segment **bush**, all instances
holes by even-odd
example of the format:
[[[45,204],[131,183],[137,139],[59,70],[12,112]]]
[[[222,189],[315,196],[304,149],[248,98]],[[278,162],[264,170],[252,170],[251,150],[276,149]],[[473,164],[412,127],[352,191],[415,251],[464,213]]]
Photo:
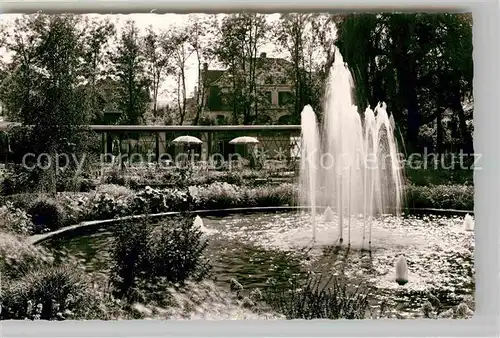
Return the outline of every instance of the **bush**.
[[[447,209],[470,210],[474,209],[474,186],[454,185],[435,185],[425,186],[407,185],[405,193],[407,207],[416,208],[432,208]]]
[[[127,187],[115,184],[103,184],[96,187],[96,193],[99,194],[107,194],[114,198],[128,198],[132,196],[133,192],[133,191],[128,188]]]
[[[2,311],[0,315],[2,319],[33,319],[52,320],[75,319],[85,319],[102,316],[97,306],[95,297],[90,291],[91,285],[79,268],[72,265],[38,267],[19,278],[5,283],[2,291]]]
[[[12,202],[8,201],[5,205],[0,207],[0,231],[5,232],[10,232],[19,234],[24,235],[29,235],[33,230],[33,224],[29,215],[25,211],[18,208],[15,208]]]
[[[208,186],[196,187],[189,188],[190,193],[193,197],[197,208],[204,209],[208,209],[229,208],[241,205],[244,200],[244,196],[242,193],[242,189],[227,183],[215,183]]]
[[[32,245],[27,239],[17,235],[0,232],[0,271],[2,279],[2,289],[0,293],[0,303],[2,307],[0,314],[0,320],[13,319],[19,320],[28,319],[44,319],[51,320],[74,319],[108,319],[120,308],[107,294],[103,285],[91,280],[76,264],[71,257],[65,257],[65,263],[60,265],[50,252],[41,247]]]
[[[198,280],[206,276],[209,270],[209,266],[203,256],[207,243],[202,237],[200,229],[194,228],[193,217],[180,216],[167,220],[160,224],[153,224],[148,219],[135,222],[131,220],[114,229],[115,241],[112,250],[112,255],[114,263],[113,272],[113,280],[118,296],[134,299],[134,290],[140,286],[144,287],[153,287],[160,283],[182,283],[188,279]]]
[[[265,301],[273,308],[284,315],[289,319],[363,319],[367,316],[369,308],[369,302],[368,293],[359,286],[353,291],[349,292],[347,284],[332,276],[324,282],[322,277],[314,277],[310,274],[306,281],[302,283],[294,280],[289,290],[273,287],[265,292],[264,297]]]
[[[27,192],[31,192],[35,190],[34,187],[36,187],[39,180],[39,172],[33,171],[28,171],[21,166],[15,166],[3,172],[1,186],[2,194],[6,196],[9,195],[22,193]]]
[[[100,194],[96,194],[95,200],[92,200],[91,214],[93,219],[110,219],[123,216],[126,216],[130,214],[129,197],[118,197],[116,198],[106,193],[102,193]]]
[[[126,180],[123,174],[120,170],[119,168],[113,167],[110,171],[105,174],[104,181],[107,184],[121,185],[125,185],[126,184]]]
[[[0,232],[0,271],[2,274],[2,278],[17,278],[24,275],[35,268],[47,266],[53,262],[53,257],[46,251],[39,247],[36,247],[30,244],[27,239],[22,238],[18,235],[5,233]]]
[[[35,232],[42,232],[47,230],[52,231],[56,230],[60,228],[65,225],[65,215],[64,210],[55,199],[49,198],[40,198],[33,203],[29,208],[28,213],[32,216],[32,221],[35,227]]]
[[[276,206],[291,205],[295,205],[296,201],[296,197],[298,193],[298,189],[292,184],[283,184],[275,187],[271,187],[267,186],[254,188],[248,191],[248,204],[251,205],[260,207],[267,206]]]

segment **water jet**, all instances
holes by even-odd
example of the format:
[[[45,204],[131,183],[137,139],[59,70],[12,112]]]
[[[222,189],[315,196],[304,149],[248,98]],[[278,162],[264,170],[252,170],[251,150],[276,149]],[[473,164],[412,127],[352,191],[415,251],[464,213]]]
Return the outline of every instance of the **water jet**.
[[[467,213],[464,218],[463,224],[465,231],[474,231],[474,221],[471,215]]]
[[[407,264],[406,260],[404,256],[400,256],[397,261],[396,264],[396,282],[400,285],[404,285],[408,283],[408,273]]]
[[[353,216],[363,214],[363,242],[364,244],[368,225],[368,243],[371,248],[373,220],[375,216],[396,211],[396,216],[400,215],[402,200],[402,173],[394,129],[394,120],[387,112],[386,103],[380,103],[372,110],[368,105],[362,118],[353,100],[354,80],[338,49],[335,49],[335,61],[330,70],[326,88],[322,126],[317,125],[316,115],[311,106],[305,106],[301,114],[301,137],[302,147],[300,173],[300,204],[311,210],[311,218],[314,240],[316,236],[316,206],[335,206],[339,224],[337,237],[342,244],[345,218],[347,216],[348,236],[347,242],[351,244],[351,229]],[[323,162],[324,157],[329,157],[334,160],[332,165],[326,166]],[[328,220],[334,218],[329,213]],[[325,209],[324,221],[327,220]]]

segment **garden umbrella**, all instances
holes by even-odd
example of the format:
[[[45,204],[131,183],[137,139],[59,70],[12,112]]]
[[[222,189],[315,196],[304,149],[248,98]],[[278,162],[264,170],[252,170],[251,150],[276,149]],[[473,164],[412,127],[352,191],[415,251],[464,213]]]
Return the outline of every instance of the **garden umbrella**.
[[[186,136],[182,136],[178,137],[172,141],[173,143],[178,144],[202,144],[203,142],[203,141],[193,136],[185,135]]]
[[[184,136],[180,136],[176,138],[172,141],[172,143],[177,144],[183,144],[185,148],[186,144],[188,147],[193,144],[197,145],[203,143],[203,141],[198,138],[193,136],[186,135]]]
[[[233,144],[247,144],[254,145],[260,143],[260,141],[256,138],[248,136],[240,136],[242,137],[237,137],[233,139],[228,143]],[[255,160],[252,156],[251,161],[251,166],[253,167],[252,159]]]
[[[254,144],[259,143],[261,142],[257,139],[253,137],[247,136],[241,136],[243,137],[238,137],[233,139],[228,143],[233,144]]]

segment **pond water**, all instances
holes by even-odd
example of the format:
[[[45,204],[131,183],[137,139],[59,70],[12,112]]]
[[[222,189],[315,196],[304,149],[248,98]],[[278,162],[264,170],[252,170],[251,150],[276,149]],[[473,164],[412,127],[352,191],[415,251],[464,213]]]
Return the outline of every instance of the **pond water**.
[[[463,230],[463,217],[447,217],[431,215],[396,217],[384,216],[372,221],[372,250],[368,250],[368,238],[363,243],[362,236],[363,222],[361,218],[351,220],[350,241],[348,246],[349,231],[345,220],[343,232],[344,242],[339,244],[338,220],[324,222],[319,215],[317,219],[317,240],[313,244],[310,216],[302,212],[268,212],[266,213],[234,214],[221,217],[209,216],[203,218],[205,234],[209,242],[208,255],[214,268],[213,277],[218,285],[227,286],[230,278],[236,278],[246,290],[268,287],[271,279],[285,289],[290,280],[311,271],[328,275],[341,275],[352,285],[362,284],[372,290],[373,306],[376,307],[383,301],[402,316],[407,317],[418,315],[423,302],[431,295],[440,300],[443,309],[460,304],[465,296],[473,296],[475,287],[473,255],[474,247],[474,232]],[[66,250],[80,258],[90,270],[107,270],[112,239],[109,232],[102,231],[94,234],[71,239],[61,243]],[[395,281],[395,263],[400,254],[407,258],[409,274],[409,283],[400,287]]]

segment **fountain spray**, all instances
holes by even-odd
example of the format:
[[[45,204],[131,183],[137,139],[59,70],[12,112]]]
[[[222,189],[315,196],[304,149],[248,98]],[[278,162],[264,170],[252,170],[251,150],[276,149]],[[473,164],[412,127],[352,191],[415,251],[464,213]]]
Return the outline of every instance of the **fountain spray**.
[[[315,114],[310,106],[306,106],[302,112],[302,148],[300,183],[301,204],[310,208],[313,226],[313,237],[316,238],[316,225],[315,212],[317,206],[336,206],[339,219],[338,230],[339,242],[343,241],[344,212],[348,212],[348,240],[350,244],[351,226],[357,221],[351,216],[362,214],[363,220],[363,244],[365,237],[366,226],[369,226],[368,240],[371,246],[373,218],[377,215],[395,210],[398,216],[401,208],[402,182],[402,175],[395,136],[393,119],[388,114],[384,103],[378,105],[374,110],[366,107],[363,122],[353,99],[354,80],[337,47],[335,53],[335,60],[329,72],[323,111],[324,117],[323,125],[318,127]],[[343,173],[342,166],[346,157],[351,168],[354,160],[360,160],[361,169]],[[318,166],[324,155],[330,156],[336,163],[332,166]]]

